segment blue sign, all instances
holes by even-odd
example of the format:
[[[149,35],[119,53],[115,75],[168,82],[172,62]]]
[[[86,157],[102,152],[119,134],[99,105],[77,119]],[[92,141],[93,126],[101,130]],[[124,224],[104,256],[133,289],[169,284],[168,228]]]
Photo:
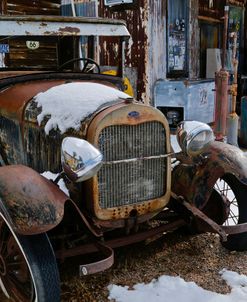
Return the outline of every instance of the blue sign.
[[[9,53],[9,44],[0,44],[0,53]]]

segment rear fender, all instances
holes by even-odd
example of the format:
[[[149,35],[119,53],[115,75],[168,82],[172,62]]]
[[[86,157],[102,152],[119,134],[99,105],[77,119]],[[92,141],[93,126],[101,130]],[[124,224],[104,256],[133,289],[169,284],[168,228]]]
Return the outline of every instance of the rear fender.
[[[28,235],[46,232],[53,228],[60,223],[64,215],[64,202],[70,198],[64,193],[53,183],[49,180],[45,178],[32,169],[21,165],[12,165],[0,167],[0,209],[11,225],[14,231],[23,235]]]
[[[247,186],[247,157],[243,151],[236,147],[231,145],[219,142],[212,142],[207,149],[202,155],[202,160],[199,162],[184,163],[182,158],[181,163],[175,167],[172,173],[172,191],[178,195],[182,196],[188,201],[194,204],[201,209],[205,206],[212,192],[214,186],[217,180],[227,174],[232,174],[242,183]]]

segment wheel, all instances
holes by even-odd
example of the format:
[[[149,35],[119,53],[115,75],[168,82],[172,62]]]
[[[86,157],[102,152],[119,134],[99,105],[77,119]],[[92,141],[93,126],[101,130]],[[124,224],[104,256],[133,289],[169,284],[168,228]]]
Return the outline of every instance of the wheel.
[[[25,302],[47,302],[49,301],[56,302],[60,301],[60,281],[55,257],[48,238],[46,234],[24,236],[16,235],[7,221],[4,216],[0,212],[0,287],[6,297],[12,301]]]
[[[225,217],[223,225],[229,226],[247,222],[247,202],[246,198],[247,194],[247,186],[241,183],[237,178],[232,175],[226,175],[221,179],[219,179],[216,183],[214,187],[215,191],[219,193],[223,198],[225,204],[226,204]],[[224,246],[230,250],[236,250],[240,251],[247,250],[247,232],[232,235],[228,235],[226,242],[222,242],[223,246]]]
[[[76,59],[72,59],[68,61],[67,61],[60,66],[59,67],[58,69],[60,70],[64,68],[68,64],[80,61],[84,61],[84,65],[82,70],[80,71],[84,73],[85,72],[87,73],[91,71],[96,68],[97,68],[97,73],[100,74],[100,68],[97,62],[90,58],[74,58]],[[90,67],[88,67],[90,63],[91,64],[93,65]]]

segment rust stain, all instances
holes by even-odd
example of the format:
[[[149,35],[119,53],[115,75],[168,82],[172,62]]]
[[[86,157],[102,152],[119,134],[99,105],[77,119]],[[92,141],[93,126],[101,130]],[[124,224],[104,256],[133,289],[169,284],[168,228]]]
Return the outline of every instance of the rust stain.
[[[54,80],[52,81],[36,81],[32,83],[27,83],[17,84],[6,89],[2,92],[0,92],[0,113],[7,117],[9,116],[17,120],[22,120],[23,110],[26,105],[32,97],[34,97],[37,93],[46,91],[48,89],[54,86],[64,83],[64,80]]]
[[[110,126],[119,125],[132,125],[134,126],[154,121],[159,122],[162,126],[165,133],[169,133],[169,127],[165,118],[164,115],[154,108],[148,106],[136,104],[126,104],[122,103],[108,108],[97,115],[88,127],[87,140],[99,148],[99,138],[102,130]],[[100,206],[99,199],[99,192],[98,185],[99,187],[97,176],[89,181],[91,187],[94,188],[90,193],[91,195],[88,201],[94,208],[93,210],[97,218],[101,220],[113,220],[128,218],[133,210],[136,211],[137,215],[143,215],[149,213],[153,213],[164,207],[168,203],[170,195],[170,163],[167,159],[166,180],[166,184],[164,184],[165,190],[164,195],[153,199],[146,200],[137,205],[135,204],[123,205],[119,207],[103,208]],[[138,112],[141,118],[130,120],[129,115],[130,112]],[[170,144],[168,138],[166,140],[166,145],[164,153],[166,154],[170,152]]]
[[[69,33],[80,33],[80,29],[79,29],[75,27],[71,27],[67,26],[63,28],[59,28],[59,32],[64,33],[68,32]]]
[[[211,194],[214,186],[217,180],[226,174],[234,174],[239,180],[245,184],[247,184],[247,160],[240,149],[230,145],[226,145],[219,142],[214,142],[209,145],[208,150],[202,155],[206,158],[201,164],[197,165],[192,160],[189,164],[187,161],[186,165],[179,165],[173,170],[172,179],[173,180],[172,187],[172,191],[178,195],[182,195],[185,199],[194,204],[200,209],[206,205]],[[183,156],[179,159],[183,163],[184,161]]]
[[[14,165],[12,166],[5,166],[0,168],[0,199],[3,205],[5,214],[7,214],[10,218],[14,227],[19,233],[28,235],[47,231],[57,225],[62,220],[64,212],[64,204],[68,198],[57,186],[50,181],[46,179],[33,170],[25,166],[19,165]]]
[[[111,8],[105,6],[103,0],[99,1],[99,17],[104,17],[108,18],[121,19],[125,21],[128,29],[132,37],[129,43],[129,49],[126,49],[126,57],[125,66],[137,69],[137,100],[141,99],[143,94],[145,94],[146,90],[147,64],[147,51],[148,43],[146,30],[147,32],[147,1],[143,0],[139,1],[138,5],[132,7],[134,8],[129,10],[122,9],[115,11]],[[115,40],[109,38],[107,39],[100,39],[101,49],[100,58],[104,65],[115,66],[116,55],[114,52],[114,46]]]

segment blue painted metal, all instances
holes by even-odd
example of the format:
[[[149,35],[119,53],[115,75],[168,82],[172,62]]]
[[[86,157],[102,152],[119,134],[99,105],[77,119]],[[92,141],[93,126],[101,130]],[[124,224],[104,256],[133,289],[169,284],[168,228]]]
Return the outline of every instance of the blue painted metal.
[[[207,123],[210,123],[214,121],[214,92],[215,84],[213,80],[203,81],[198,80],[196,81],[166,80],[159,80],[155,83],[154,94],[154,101],[155,107],[164,107],[168,108],[170,107],[183,108],[184,115],[183,120],[195,120]]]
[[[241,144],[245,147],[247,147],[247,96],[243,96],[241,100],[241,119],[240,130],[240,134]]]

